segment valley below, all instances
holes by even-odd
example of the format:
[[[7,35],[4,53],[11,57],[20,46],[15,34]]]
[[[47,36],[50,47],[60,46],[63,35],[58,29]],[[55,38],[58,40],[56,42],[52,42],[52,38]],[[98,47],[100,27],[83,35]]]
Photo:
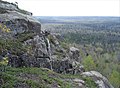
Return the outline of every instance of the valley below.
[[[64,47],[70,46],[74,46],[78,48],[80,51],[80,55],[82,59],[82,62],[87,70],[96,70],[100,72],[104,75],[110,80],[112,81],[111,76],[113,77],[113,74],[118,74],[119,76],[120,70],[120,30],[120,17],[107,17],[87,16],[71,16],[73,17],[67,16],[63,16],[61,17],[57,16],[49,17],[42,16],[36,18],[41,22],[43,31],[44,30],[47,30],[57,35],[60,40],[61,41],[62,41]],[[93,63],[90,63],[89,59],[87,64],[86,60],[84,59],[88,56],[90,55],[93,60]],[[92,64],[94,66],[95,64],[95,68],[92,68],[89,66]],[[120,80],[117,80],[118,83]],[[114,83],[113,83],[114,86],[116,84]],[[115,79],[114,81],[115,83]]]

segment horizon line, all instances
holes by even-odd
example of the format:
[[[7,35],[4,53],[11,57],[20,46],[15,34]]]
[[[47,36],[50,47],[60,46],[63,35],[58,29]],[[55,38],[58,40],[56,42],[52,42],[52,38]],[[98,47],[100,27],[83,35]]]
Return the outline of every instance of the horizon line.
[[[120,17],[120,16],[40,16],[42,17]],[[38,16],[36,16],[32,15],[35,17],[40,17]]]

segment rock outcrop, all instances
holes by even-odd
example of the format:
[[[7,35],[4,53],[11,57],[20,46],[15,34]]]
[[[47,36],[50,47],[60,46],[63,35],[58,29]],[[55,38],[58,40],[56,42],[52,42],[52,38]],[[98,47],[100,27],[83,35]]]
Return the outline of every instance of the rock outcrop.
[[[9,28],[11,32],[11,34],[15,35],[19,33],[27,32],[28,31],[32,31],[38,33],[42,32],[41,31],[41,25],[39,21],[38,21],[29,14],[29,12],[19,9],[18,6],[12,3],[11,3],[0,1],[0,23],[2,23],[2,24],[7,26],[7,28]]]
[[[93,81],[97,84],[98,88],[115,88],[108,82],[107,78],[106,78],[98,72],[94,71],[89,71],[91,72],[83,72],[81,75],[85,77],[91,77]]]
[[[16,4],[18,3],[11,3],[4,1],[0,0],[0,14],[7,13],[7,11],[17,11],[24,14],[28,15],[32,15],[32,13],[24,10],[19,9],[18,5]]]
[[[1,24],[7,26],[5,27],[9,29],[10,33],[2,33],[1,31],[1,38],[5,38],[5,37],[9,39],[9,38],[14,39],[19,39],[19,36],[20,38],[22,34],[27,35],[27,33],[34,33],[34,35],[30,37],[30,39],[27,38],[22,40],[21,39],[19,40],[23,42],[23,46],[31,47],[29,48],[31,49],[27,49],[27,52],[24,52],[20,54],[14,55],[16,54],[10,54],[11,50],[5,52],[7,53],[3,56],[8,56],[9,60],[9,62],[8,64],[13,67],[24,67],[22,66],[29,67],[42,67],[51,69],[54,71],[61,73],[72,73],[74,74],[80,71],[84,71],[79,69],[80,65],[76,64],[75,64],[79,59],[79,49],[78,51],[75,47],[74,50],[71,46],[70,51],[70,55],[68,54],[67,53],[65,49],[63,49],[55,35],[53,35],[46,31],[41,31],[41,26],[40,22],[33,18],[29,12],[19,9],[19,7],[15,4],[2,1],[0,1],[0,8],[2,9],[0,12],[0,22]],[[2,52],[3,54],[3,51]]]
[[[77,60],[75,61],[81,62],[80,51],[79,49],[74,47],[70,47],[69,51],[69,55],[71,58],[72,59]]]
[[[0,46],[0,61],[5,57],[9,58],[8,59],[8,65],[12,67],[38,67],[47,68],[59,73],[63,73],[78,74],[82,73],[83,77],[84,76],[92,77],[95,82],[98,86],[98,88],[113,88],[109,83],[105,77],[104,77],[99,73],[94,71],[88,72],[84,72],[84,66],[80,64],[81,60],[79,49],[78,49],[74,47],[69,47],[68,51],[63,48],[58,40],[55,35],[53,35],[46,31],[43,32],[41,29],[41,25],[39,21],[32,17],[30,12],[29,12],[19,9],[17,5],[15,4],[2,1],[0,1],[0,24],[4,27],[6,27],[6,31],[5,32],[3,27],[3,30],[1,26],[0,31],[0,39],[8,39],[7,41],[10,39],[13,41],[6,45],[2,50]],[[81,86],[78,87],[84,87],[85,82],[79,79],[74,79],[73,82],[78,82],[76,83]],[[14,41],[17,42],[19,47],[15,47],[18,45],[15,45],[16,43],[10,46],[10,45],[8,44],[12,44]],[[9,31],[11,32],[9,33],[5,33]],[[3,45],[5,43],[1,43],[3,47]],[[23,47],[23,52],[22,49],[19,49]],[[18,50],[18,51],[16,50],[17,48]],[[22,35],[22,39],[21,37]]]

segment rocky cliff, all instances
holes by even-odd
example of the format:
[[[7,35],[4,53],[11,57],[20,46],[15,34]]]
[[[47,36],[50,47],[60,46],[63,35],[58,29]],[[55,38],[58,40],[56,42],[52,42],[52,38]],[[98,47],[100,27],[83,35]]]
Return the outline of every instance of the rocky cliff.
[[[72,46],[73,47],[67,46],[69,47],[65,48],[61,45],[61,43],[55,35],[47,31],[42,31],[40,22],[36,20],[36,19],[32,17],[32,13],[19,9],[19,7],[15,4],[2,1],[0,1],[0,58],[1,64],[4,60],[8,60],[8,62],[2,64],[6,64],[11,67],[15,67],[17,70],[17,67],[24,67],[22,68],[30,67],[47,68],[55,72],[60,73],[66,74],[67,73],[76,75],[77,74],[85,78],[87,77],[92,78],[96,85],[96,87],[101,88],[112,88],[111,84],[108,81],[108,80],[99,73],[94,71],[88,72],[84,72],[84,66],[79,62],[81,62],[81,58],[79,53],[79,49],[76,48]],[[86,86],[86,84],[84,80],[79,78],[75,78],[77,79],[62,79],[62,80],[74,83],[77,85],[76,88],[80,88],[78,87],[85,88]],[[4,78],[3,80],[1,75],[0,82],[1,85],[5,84],[4,82]],[[54,88],[59,88],[61,86],[56,86],[58,87],[54,87]],[[20,88],[22,87],[18,87],[14,86],[16,88]],[[53,87],[50,87],[49,85],[49,88],[53,88]],[[27,87],[23,87],[21,88],[25,88]],[[30,88],[32,87],[28,87],[26,88]]]

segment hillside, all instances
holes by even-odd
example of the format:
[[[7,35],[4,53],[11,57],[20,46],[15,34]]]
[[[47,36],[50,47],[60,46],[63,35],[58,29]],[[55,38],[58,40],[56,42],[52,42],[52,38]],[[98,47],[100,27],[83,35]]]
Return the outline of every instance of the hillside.
[[[96,88],[97,86],[91,78],[81,77],[83,76],[77,75],[72,75],[68,74],[64,75],[56,73],[48,69],[38,68],[13,68],[7,67],[6,70],[6,72],[1,74],[0,76],[2,79],[1,78],[0,83],[2,83],[1,88],[9,88],[7,87],[12,88],[79,88],[79,87],[83,88],[85,87]]]
[[[87,50],[83,50],[84,52],[81,52],[79,47],[75,45],[72,44],[61,39],[62,36],[57,34],[58,33],[52,33],[47,30],[43,30],[41,27],[42,24],[35,18],[32,15],[32,13],[25,11],[20,9],[16,4],[3,1],[0,0],[0,88],[53,88],[113,88],[113,87],[106,77],[104,77],[101,72],[101,75],[99,72],[95,71],[97,65],[91,55],[87,52],[85,52]],[[119,87],[119,82],[117,82],[115,77],[115,80],[117,84],[115,86]],[[85,58],[82,57],[81,53],[83,54]],[[118,80],[119,78],[119,72],[118,74]],[[114,75],[110,77],[113,77],[114,80]]]
[[[41,26],[43,30],[47,30],[52,32],[52,33],[56,34],[62,37],[59,37],[59,40],[62,41],[62,44],[65,48],[66,44],[68,46],[73,46],[77,47],[80,51],[81,62],[85,67],[86,70],[93,70],[93,69],[100,72],[109,79],[109,81],[116,87],[114,88],[118,88],[120,80],[119,76],[118,76],[120,72],[120,57],[119,59],[120,53],[120,17],[101,17],[87,16],[89,17],[83,16],[77,16],[68,17],[70,16],[56,17],[57,16],[51,17],[41,16],[39,17],[35,17],[40,21],[41,21],[42,26]],[[92,68],[90,67],[89,69],[90,64],[90,60],[86,60],[87,57],[85,56],[90,55],[91,57],[91,61],[93,58],[93,61],[96,67]],[[85,62],[88,61],[88,63]],[[114,76],[117,75],[116,77]],[[114,77],[114,82],[113,80]]]

